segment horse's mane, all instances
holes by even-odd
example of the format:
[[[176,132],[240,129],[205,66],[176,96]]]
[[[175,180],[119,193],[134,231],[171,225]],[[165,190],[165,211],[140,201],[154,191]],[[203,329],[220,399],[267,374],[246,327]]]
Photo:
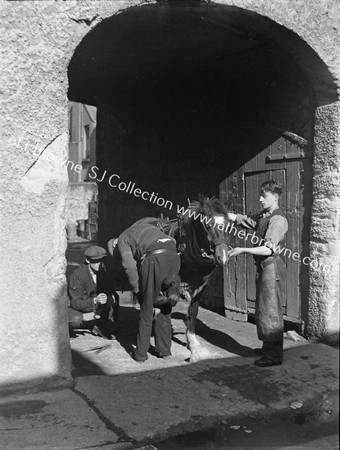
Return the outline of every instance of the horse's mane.
[[[225,216],[227,216],[228,212],[228,209],[222,201],[215,197],[209,198],[203,196],[199,196],[199,199],[191,204],[191,207],[197,211],[201,212],[202,214],[206,216],[210,216],[216,214],[221,214]]]

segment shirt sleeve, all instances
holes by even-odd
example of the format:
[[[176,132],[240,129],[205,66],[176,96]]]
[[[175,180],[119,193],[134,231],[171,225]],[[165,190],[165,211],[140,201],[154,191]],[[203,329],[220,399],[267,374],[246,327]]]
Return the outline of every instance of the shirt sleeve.
[[[69,286],[70,304],[72,308],[76,310],[84,313],[93,311],[94,303],[93,298],[87,294],[86,288],[76,272],[73,272],[70,278]]]
[[[121,255],[122,263],[124,269],[127,276],[129,282],[133,288],[133,292],[138,293],[139,291],[139,279],[138,275],[137,264],[133,256],[131,248],[124,240],[123,238],[119,238],[117,246]]]
[[[257,222],[253,218],[246,215],[236,214],[236,218],[235,223],[238,225],[242,226],[242,227],[247,229],[251,229],[255,230],[257,226]]]
[[[279,249],[278,245],[283,239],[288,229],[288,224],[287,219],[282,216],[276,215],[271,218],[270,219],[268,227],[264,237],[265,241],[271,243],[270,246],[272,249],[274,254],[278,253]]]

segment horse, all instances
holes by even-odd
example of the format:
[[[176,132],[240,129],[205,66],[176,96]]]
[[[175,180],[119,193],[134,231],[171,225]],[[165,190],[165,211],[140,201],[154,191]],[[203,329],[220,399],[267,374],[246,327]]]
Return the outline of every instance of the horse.
[[[195,333],[195,325],[201,296],[215,267],[225,265],[228,261],[228,246],[226,233],[228,218],[228,208],[218,199],[201,197],[199,200],[192,202],[186,210],[182,209],[177,219],[168,220],[152,217],[146,217],[136,222],[154,225],[168,235],[176,240],[178,251],[181,257],[180,277],[181,281],[181,295],[189,304],[185,320],[187,345],[190,351],[190,362],[196,362],[205,357],[205,352],[201,347]],[[110,254],[117,257],[118,249],[113,249],[111,240],[108,244]]]

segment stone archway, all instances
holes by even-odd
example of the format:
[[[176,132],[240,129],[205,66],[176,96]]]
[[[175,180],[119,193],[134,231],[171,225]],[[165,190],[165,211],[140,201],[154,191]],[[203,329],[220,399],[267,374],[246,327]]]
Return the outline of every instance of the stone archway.
[[[7,331],[1,346],[1,359],[6,362],[0,381],[2,389],[7,390],[37,386],[58,386],[70,383],[70,357],[66,319],[65,275],[65,254],[66,241],[63,216],[67,179],[66,175],[67,143],[67,68],[79,44],[103,25],[106,19],[122,16],[124,10],[160,7],[160,18],[165,9],[180,6],[184,14],[190,15],[191,8],[240,8],[248,19],[238,22],[244,34],[250,26],[255,41],[260,36],[265,36],[271,45],[276,42],[288,57],[287,61],[295,60],[297,72],[305,74],[314,93],[315,107],[313,202],[310,245],[311,255],[332,268],[329,273],[323,274],[311,269],[309,277],[309,316],[308,331],[311,336],[321,337],[337,331],[337,316],[339,260],[338,245],[339,215],[338,210],[339,192],[338,163],[340,148],[340,121],[338,89],[340,80],[338,51],[339,39],[338,21],[340,14],[336,0],[328,2],[327,13],[321,4],[311,9],[308,0],[298,3],[290,0],[283,4],[269,0],[259,3],[255,0],[219,0],[208,2],[149,2],[146,6],[142,0],[127,0],[116,2],[43,2],[39,5],[28,1],[7,3],[0,6],[6,29],[2,37],[5,56],[5,78],[2,85],[6,101],[1,126],[5,151],[2,158],[3,208],[2,234],[7,237],[3,243],[3,263],[2,272],[8,283],[1,292],[4,306],[10,301],[17,306],[10,309],[5,306],[3,317]],[[222,27],[220,13],[205,24],[212,30]],[[229,23],[230,33],[238,34],[240,30]],[[209,47],[204,56],[209,59]],[[223,41],[215,39],[219,46]],[[218,57],[214,49],[211,55]]]
[[[315,120],[320,133],[320,112],[337,99],[335,86],[327,68],[314,51],[294,33],[268,19],[251,11],[225,5],[209,4],[185,5],[174,2],[129,9],[121,14],[107,19],[86,36],[76,50],[69,67],[70,84],[69,95],[72,100],[95,104],[99,108],[98,119],[98,167],[92,175],[99,183],[101,210],[101,236],[103,243],[142,216],[162,214],[175,217],[176,207],[201,192],[214,196],[219,182],[287,129],[302,136],[313,146]],[[332,319],[333,313],[326,313],[330,304],[313,306],[314,281],[330,274],[314,268],[302,275],[303,317],[308,335],[317,335],[327,319],[312,311],[323,311]],[[314,233],[313,223],[310,229],[312,186],[312,173],[305,175],[305,211],[304,240],[309,242],[310,232]],[[173,205],[172,210],[157,207],[156,202],[143,202],[127,189],[128,184],[159,196]],[[312,257],[324,265],[323,253],[313,254],[315,247],[311,240]],[[314,198],[318,183],[314,177]],[[315,222],[317,214],[314,207],[313,218]],[[309,282],[311,286],[309,301],[308,296]]]

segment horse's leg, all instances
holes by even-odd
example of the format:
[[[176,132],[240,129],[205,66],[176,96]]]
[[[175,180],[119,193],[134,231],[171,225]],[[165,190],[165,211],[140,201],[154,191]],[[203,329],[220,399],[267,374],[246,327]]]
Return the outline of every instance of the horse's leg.
[[[190,362],[194,362],[193,357],[197,352],[198,348],[200,345],[195,333],[195,327],[199,306],[199,296],[195,296],[197,297],[192,298],[188,309],[185,324],[186,322],[186,335],[188,347],[191,353]]]
[[[187,327],[186,334],[188,346],[190,350],[190,362],[194,363],[211,357],[209,349],[201,345],[196,335],[195,331],[195,327],[200,301],[201,294],[198,294],[192,299],[189,307],[186,318],[186,325]]]

